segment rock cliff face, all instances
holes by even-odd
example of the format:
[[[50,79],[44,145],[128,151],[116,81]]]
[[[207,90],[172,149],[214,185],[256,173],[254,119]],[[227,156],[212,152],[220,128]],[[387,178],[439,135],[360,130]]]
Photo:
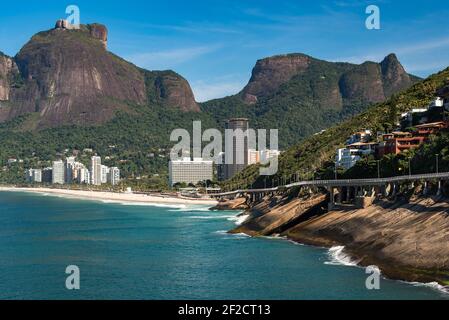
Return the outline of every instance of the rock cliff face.
[[[329,97],[327,103],[333,104],[337,107],[355,102],[368,103],[376,103],[384,100],[392,94],[410,86],[415,81],[405,71],[394,54],[387,56],[381,63],[367,62],[360,65],[345,63],[334,63],[315,59],[303,54],[291,54],[266,58],[258,61],[252,72],[252,76],[248,84],[241,93],[242,97],[247,104],[254,104],[262,98],[268,98],[280,92],[283,86],[288,86],[290,81],[299,80],[310,83],[313,96]],[[321,80],[325,81],[327,86],[315,85]]]
[[[158,100],[167,105],[176,107],[185,112],[190,111],[200,112],[199,105],[195,102],[194,95],[189,84],[186,79],[185,79],[173,71],[156,71],[154,73],[155,77],[153,85]]]
[[[267,96],[275,92],[279,87],[281,85],[289,81],[294,76],[305,71],[309,65],[311,60],[307,55],[280,55],[269,58],[258,60],[253,70],[251,79],[243,91],[243,97],[246,102],[251,104],[256,102],[261,97]]]
[[[12,81],[13,81],[13,77],[17,75],[18,71],[17,67],[13,59],[5,55],[0,52],[0,101],[8,101],[9,99]]]
[[[20,51],[14,59],[0,57],[0,100],[9,100],[8,107],[0,108],[0,120],[7,120],[28,113],[39,113],[39,127],[53,127],[67,124],[86,125],[98,124],[110,120],[118,110],[128,110],[130,105],[147,105],[149,101],[149,94],[159,94],[161,105],[178,108],[183,111],[199,111],[190,87],[186,80],[173,72],[158,83],[147,88],[144,74],[151,71],[142,70],[106,50],[108,33],[106,27],[99,24],[81,25],[79,29],[73,29],[65,20],[59,20],[54,29],[36,34]],[[8,86],[7,77],[16,66],[20,74],[16,75],[21,79],[19,86]]]

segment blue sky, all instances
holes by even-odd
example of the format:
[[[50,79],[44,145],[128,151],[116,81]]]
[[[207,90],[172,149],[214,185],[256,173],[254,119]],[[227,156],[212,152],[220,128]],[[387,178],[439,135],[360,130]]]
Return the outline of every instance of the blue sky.
[[[257,59],[277,54],[296,52],[302,52],[321,59],[359,63],[368,60],[379,61],[390,52],[395,52],[408,71],[423,77],[449,66],[449,25],[446,20],[449,13],[449,2],[441,0],[415,1],[384,0],[378,1],[351,0],[307,1],[263,0],[243,1],[226,0],[118,1],[78,1],[68,2],[57,0],[38,1],[31,0],[18,4],[13,1],[3,2],[0,12],[0,50],[10,55],[15,55],[34,33],[54,27],[56,19],[66,17],[65,8],[74,3],[81,10],[81,23],[99,22],[107,25],[109,32],[109,50],[142,67],[152,70],[173,69],[189,80],[198,101],[203,101],[236,93],[241,90],[250,78],[251,71]],[[365,29],[366,7],[370,4],[378,5],[381,13],[381,30],[369,30]]]

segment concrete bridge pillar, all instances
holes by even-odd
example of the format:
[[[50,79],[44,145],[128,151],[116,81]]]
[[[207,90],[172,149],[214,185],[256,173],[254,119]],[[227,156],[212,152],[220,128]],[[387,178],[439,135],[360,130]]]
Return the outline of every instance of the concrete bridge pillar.
[[[422,192],[422,193],[425,197],[428,193],[428,182],[426,181],[425,180]]]
[[[442,182],[440,179],[438,182],[438,187],[437,196],[441,196],[442,194]]]
[[[341,204],[342,200],[342,187],[338,187],[337,190],[338,192],[336,202],[337,204]]]
[[[351,187],[347,186],[349,187],[346,187],[346,202],[350,202],[351,198],[351,192],[350,194],[351,190]]]
[[[392,187],[391,197],[395,197],[397,193],[397,186],[395,182]]]
[[[334,197],[335,197],[334,192],[334,188],[332,187],[328,187],[329,196],[328,211],[329,211],[333,210],[335,206]]]
[[[386,184],[388,185],[383,185],[381,188],[381,192],[383,197],[388,197],[390,186],[390,184]]]

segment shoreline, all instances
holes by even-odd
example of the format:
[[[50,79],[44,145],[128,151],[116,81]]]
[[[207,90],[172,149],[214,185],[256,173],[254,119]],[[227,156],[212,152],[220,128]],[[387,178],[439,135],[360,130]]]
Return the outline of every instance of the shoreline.
[[[324,195],[303,198],[290,198],[266,199],[253,205],[245,212],[251,216],[240,226],[230,231],[230,233],[245,233],[254,237],[263,237],[277,235],[293,243],[324,248],[330,251],[339,247],[342,255],[348,258],[359,267],[375,265],[380,269],[383,276],[389,279],[432,286],[441,286],[440,290],[447,295],[449,286],[449,272],[447,256],[449,249],[446,244],[449,238],[446,231],[449,221],[447,214],[449,203],[447,199],[439,197],[416,198],[392,201],[380,200],[373,205],[363,209],[345,208],[327,211]]]
[[[122,193],[107,191],[92,191],[78,190],[62,189],[44,188],[40,187],[36,188],[14,187],[0,187],[0,192],[27,192],[40,194],[44,194],[82,200],[106,201],[111,202],[136,204],[171,205],[202,205],[213,206],[219,203],[215,200],[211,199],[195,199],[179,198],[162,195],[152,195],[128,193]]]

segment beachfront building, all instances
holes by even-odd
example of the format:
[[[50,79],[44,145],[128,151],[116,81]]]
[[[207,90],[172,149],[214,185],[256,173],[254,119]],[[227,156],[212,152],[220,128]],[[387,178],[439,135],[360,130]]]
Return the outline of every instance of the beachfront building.
[[[65,166],[63,161],[61,160],[57,161],[53,161],[52,168],[52,183],[55,184],[64,184],[65,182]]]
[[[90,172],[86,167],[81,167],[77,169],[77,173],[76,180],[79,184],[89,184],[91,183]]]
[[[42,169],[29,169],[27,170],[26,171],[26,181],[29,183],[41,183],[42,181]]]
[[[102,174],[101,157],[97,156],[92,156],[91,158],[90,171],[91,184],[94,185],[101,185],[102,179]]]
[[[42,170],[42,183],[48,183],[48,184],[52,183],[52,167],[48,167],[43,169]]]
[[[192,160],[189,158],[185,158],[181,160],[173,160],[169,162],[169,182],[171,186],[172,186],[178,183],[195,184],[199,182],[213,179],[213,161],[208,160],[204,160],[201,158],[195,158]]]
[[[104,184],[108,182],[108,175],[110,171],[109,167],[105,166],[106,165],[101,165],[101,183]]]
[[[218,181],[224,181],[226,178],[226,173],[225,158],[225,154],[224,152],[220,152],[216,159],[216,163],[217,177]]]
[[[226,157],[227,157],[225,165],[225,180],[231,178],[238,173],[244,169],[248,166],[248,140],[249,120],[245,118],[235,118],[229,119],[226,123],[226,130],[232,130],[234,134],[231,141],[226,141],[226,145],[229,149],[225,149]]]
[[[70,184],[73,182],[74,176],[74,171],[75,157],[71,156],[71,157],[66,158],[65,165],[65,182],[69,184]]]
[[[120,169],[116,167],[111,167],[109,170],[107,178],[107,182],[112,185],[117,185],[120,181]]]

